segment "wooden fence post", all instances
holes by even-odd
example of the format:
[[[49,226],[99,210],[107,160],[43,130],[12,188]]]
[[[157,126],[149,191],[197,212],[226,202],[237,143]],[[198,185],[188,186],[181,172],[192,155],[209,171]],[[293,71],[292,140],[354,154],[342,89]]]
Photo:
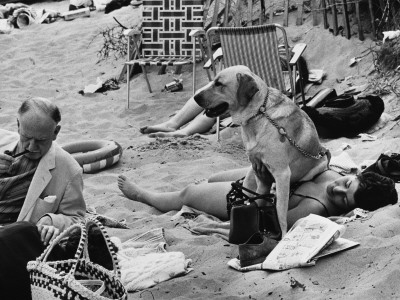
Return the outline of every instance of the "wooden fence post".
[[[329,27],[328,21],[327,19],[327,15],[326,0],[321,0],[321,1],[323,12],[324,29],[328,29]]]
[[[342,0],[343,2],[343,17],[345,30],[347,39],[350,39],[351,35],[350,30],[350,26],[348,12],[347,0]]]
[[[316,0],[311,0],[311,6],[313,21],[313,26],[317,26],[319,24],[318,15]]]
[[[304,0],[300,0],[298,3],[297,16],[296,21],[296,25],[298,25],[298,26],[303,24],[303,12]]]
[[[360,15],[360,13],[359,0],[357,0],[355,4],[356,8],[356,15],[358,26],[358,32],[359,38],[362,42],[364,40],[364,36],[362,26]]]
[[[288,16],[289,4],[289,0],[284,0],[284,13],[283,22],[283,26],[287,27],[288,25]]]
[[[338,34],[338,24],[337,15],[336,0],[331,0],[332,2],[332,8],[333,30],[334,35],[337,36]]]
[[[372,31],[372,35],[373,39],[376,39],[376,33],[375,22],[375,18],[373,9],[373,5],[372,0],[368,0],[370,15],[371,19]]]

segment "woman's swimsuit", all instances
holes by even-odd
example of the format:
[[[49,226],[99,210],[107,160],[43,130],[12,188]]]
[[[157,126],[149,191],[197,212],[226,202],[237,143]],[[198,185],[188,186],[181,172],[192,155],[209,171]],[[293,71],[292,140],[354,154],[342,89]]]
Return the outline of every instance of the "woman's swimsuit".
[[[314,197],[301,194],[293,193],[291,194],[293,195],[305,198],[311,199],[316,201],[320,203],[324,208],[326,213],[326,217],[330,217],[329,211],[328,210],[325,204],[318,199]]]
[[[318,176],[331,169],[327,169],[315,175],[311,180],[305,181],[300,181],[292,185],[290,189],[290,193],[289,198],[293,195],[297,196],[314,200],[321,204],[323,206],[326,213],[326,217],[330,216],[329,212],[326,206],[323,202],[318,199],[314,197],[301,194],[296,194],[295,192],[302,184],[314,181]],[[228,193],[226,197],[227,201],[227,209],[228,217],[230,217],[230,212],[232,208],[232,203],[237,200],[239,200],[242,194],[232,187],[232,188]],[[243,185],[244,177],[236,181],[237,184]]]

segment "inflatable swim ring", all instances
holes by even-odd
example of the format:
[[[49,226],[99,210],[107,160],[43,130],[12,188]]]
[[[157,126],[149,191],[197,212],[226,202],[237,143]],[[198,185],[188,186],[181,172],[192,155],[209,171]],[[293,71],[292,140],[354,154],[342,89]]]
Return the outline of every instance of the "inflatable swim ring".
[[[62,146],[62,148],[73,156],[83,169],[83,173],[93,173],[117,163],[122,155],[122,149],[120,145],[116,142],[112,141],[100,140],[94,140],[90,141],[80,141],[67,144]]]

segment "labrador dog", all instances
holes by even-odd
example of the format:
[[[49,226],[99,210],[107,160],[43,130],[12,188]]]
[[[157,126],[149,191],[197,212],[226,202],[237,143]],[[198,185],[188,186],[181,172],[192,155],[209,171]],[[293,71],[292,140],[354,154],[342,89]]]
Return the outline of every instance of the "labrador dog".
[[[234,66],[222,70],[215,79],[197,92],[194,97],[195,101],[204,108],[207,117],[216,117],[227,112],[231,114],[233,123],[241,125],[243,142],[250,160],[252,167],[246,177],[244,184],[251,181],[251,177],[255,178],[258,194],[265,194],[270,192],[271,182],[262,181],[255,174],[266,167],[274,178],[276,185],[277,211],[283,237],[287,231],[287,216],[290,188],[290,184],[303,180],[309,180],[327,168],[330,156],[325,154],[329,153],[321,146],[315,126],[311,120],[292,100],[276,89],[270,87],[259,77],[253,73],[245,66]]]

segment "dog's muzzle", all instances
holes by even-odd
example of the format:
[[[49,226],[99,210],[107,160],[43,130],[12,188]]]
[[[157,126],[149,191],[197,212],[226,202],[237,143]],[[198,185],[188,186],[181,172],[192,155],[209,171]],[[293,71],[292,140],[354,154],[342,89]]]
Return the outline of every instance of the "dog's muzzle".
[[[223,114],[228,110],[229,106],[229,104],[225,102],[215,106],[217,107],[209,108],[205,109],[205,112],[206,116],[212,118],[217,117]]]
[[[194,99],[198,105],[204,108],[206,116],[212,118],[217,117],[221,115],[227,111],[229,107],[229,105],[227,102],[223,102],[213,107],[210,107],[210,101],[206,100],[209,98],[202,91],[194,96]]]

